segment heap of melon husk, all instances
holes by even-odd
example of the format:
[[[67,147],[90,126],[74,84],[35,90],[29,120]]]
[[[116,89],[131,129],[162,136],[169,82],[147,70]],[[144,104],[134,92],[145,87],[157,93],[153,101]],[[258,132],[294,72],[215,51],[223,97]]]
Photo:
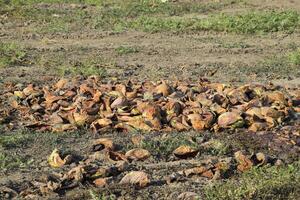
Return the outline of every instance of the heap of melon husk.
[[[241,86],[235,86],[205,81],[200,81],[196,83],[182,82],[169,82],[165,81],[153,82],[149,81],[139,82],[128,81],[127,83],[121,82],[103,82],[97,77],[93,76],[87,78],[77,77],[73,79],[62,79],[52,85],[36,86],[32,84],[27,86],[17,85],[11,85],[7,87],[4,95],[10,103],[16,117],[16,123],[21,126],[56,132],[71,131],[83,127],[90,127],[93,131],[98,133],[110,130],[125,131],[183,131],[194,130],[198,131],[209,130],[216,131],[226,129],[247,128],[252,131],[268,130],[297,118],[300,110],[300,89],[289,89],[277,87],[271,84],[266,85],[258,84],[249,84]]]

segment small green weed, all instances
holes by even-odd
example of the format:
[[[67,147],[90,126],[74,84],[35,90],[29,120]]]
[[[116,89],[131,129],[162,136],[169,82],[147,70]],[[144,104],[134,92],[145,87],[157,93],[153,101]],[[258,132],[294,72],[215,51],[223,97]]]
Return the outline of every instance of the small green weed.
[[[142,16],[129,23],[129,27],[134,29],[137,30],[141,30],[147,32],[152,32],[169,31],[173,31],[175,32],[187,30],[193,23],[188,20],[184,20],[180,18],[164,18],[154,17]]]
[[[130,53],[135,53],[139,52],[138,48],[136,47],[125,46],[121,46],[117,48],[116,47],[116,51],[119,55],[132,54]]]
[[[220,156],[229,154],[231,151],[230,145],[226,144],[227,143],[220,141],[222,140],[212,139],[211,140],[207,142],[209,143],[208,144],[206,148],[205,146],[205,151],[211,155]]]
[[[49,33],[68,33],[70,30],[70,23],[65,21],[64,19],[54,19],[56,20],[52,20],[48,23],[42,26],[37,29],[37,32],[42,34]]]
[[[112,200],[116,199],[115,195],[109,194],[111,195],[109,195],[98,193],[95,191],[91,189],[89,191],[90,198],[93,200]]]
[[[106,75],[106,71],[104,67],[103,69],[103,66],[99,66],[98,64],[91,62],[93,61],[88,62],[90,61],[84,63],[80,63],[75,66],[62,66],[58,68],[59,74],[63,76],[73,75],[71,76],[78,75],[86,76],[96,75],[102,77]]]
[[[296,65],[300,65],[300,48],[298,49],[297,50],[292,52],[288,55],[288,59],[291,64]]]
[[[9,154],[1,152],[0,155],[0,170],[8,169],[12,169],[17,168],[29,166],[32,161],[33,160],[28,160],[27,158],[16,155]]]
[[[224,48],[229,49],[238,48],[243,49],[251,47],[250,45],[243,42],[235,42],[231,43],[220,43],[220,46]]]
[[[17,43],[6,43],[0,42],[0,68],[5,67],[7,67],[15,65],[22,65],[25,60],[26,56],[26,53],[24,49],[16,44]]]

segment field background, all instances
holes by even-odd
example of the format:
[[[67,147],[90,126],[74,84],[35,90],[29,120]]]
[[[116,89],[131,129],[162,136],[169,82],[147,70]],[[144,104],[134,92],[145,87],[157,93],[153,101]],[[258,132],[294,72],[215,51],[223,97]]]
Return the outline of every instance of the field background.
[[[240,85],[252,82],[273,83],[291,87],[300,87],[300,0],[171,0],[164,3],[157,0],[125,0],[121,1],[73,0],[66,1],[60,0],[0,0],[0,94],[6,82],[22,84],[34,83],[43,85],[52,83],[63,77],[98,75],[104,80],[115,80],[126,81],[132,79],[141,81],[148,80],[188,80],[195,81],[205,78],[214,81]],[[183,133],[162,134],[154,133],[149,137],[143,147],[156,153],[152,161],[163,167],[174,148],[183,143],[189,142],[191,137],[216,142],[219,146],[205,153],[209,156],[226,156],[241,148],[251,151],[262,151],[281,158],[291,165],[284,168],[261,168],[233,177],[221,185],[217,181],[212,188],[205,182],[190,180],[171,185],[153,185],[141,190],[135,190],[131,188],[118,188],[100,189],[85,185],[62,194],[51,194],[48,199],[77,199],[113,199],[117,196],[122,196],[126,199],[173,199],[183,192],[190,191],[198,193],[204,199],[298,199],[300,186],[299,146],[281,146],[274,143],[274,149],[266,149],[265,141],[276,142],[273,136],[265,138],[240,132],[217,135],[205,134],[200,136],[193,132]],[[81,155],[86,154],[95,136],[84,130],[73,133],[58,134],[36,132],[22,129],[10,131],[0,128],[0,186],[8,186],[19,189],[27,187],[26,183],[52,170],[47,163],[47,157],[55,147]],[[113,138],[126,149],[131,149],[129,142],[134,133],[121,137],[116,133],[110,133]],[[150,172],[152,177],[160,179],[171,169],[161,167]],[[158,146],[156,141],[163,141]],[[177,171],[181,166],[175,166]]]

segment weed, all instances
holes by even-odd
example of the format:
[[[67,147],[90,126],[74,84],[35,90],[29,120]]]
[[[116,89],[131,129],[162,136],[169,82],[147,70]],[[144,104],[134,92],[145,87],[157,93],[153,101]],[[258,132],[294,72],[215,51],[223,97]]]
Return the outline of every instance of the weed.
[[[84,137],[84,135],[88,137],[88,135],[86,135],[87,130],[86,129],[82,129],[80,130],[69,132],[63,132],[58,134],[56,133],[49,132],[37,133],[33,133],[32,136],[34,139],[34,143],[42,144],[43,147],[48,147],[51,149],[59,147],[61,147],[68,142],[66,142],[66,141],[71,138],[80,138]]]
[[[257,65],[253,67],[253,66],[247,69],[248,68],[241,68],[242,71],[246,70],[251,70],[251,71],[259,76],[262,76],[269,75],[269,73],[273,73],[286,74],[290,71],[286,67],[286,59],[283,57],[279,57],[275,56],[271,58],[266,58],[266,59],[259,62],[258,63]]]
[[[300,48],[295,51],[291,52],[288,56],[288,60],[291,64],[296,65],[300,65]]]
[[[253,199],[276,199],[280,200],[291,199],[298,199],[300,192],[299,186],[300,188],[300,163],[299,161],[287,166],[277,167],[275,166],[271,167],[267,166],[260,168],[254,168],[248,172],[243,173],[238,179],[231,179],[224,182],[220,181],[207,186],[204,189],[204,193],[205,199],[209,200],[212,199],[216,200],[220,199],[224,200],[228,199],[232,200]]]
[[[130,23],[129,22],[129,27],[138,30],[140,30],[148,32],[152,32],[169,31],[183,31],[193,24],[188,21],[189,20],[184,20],[180,18],[163,18],[155,17],[141,16],[135,20]]]
[[[61,143],[62,139],[67,137],[70,135],[69,133],[55,134],[49,132],[41,133],[34,132],[30,131],[27,129],[19,129],[19,130],[11,132],[11,133],[0,136],[0,147],[2,147],[9,150],[10,149],[21,149],[27,146],[31,143],[47,143],[47,145],[54,146],[58,145]],[[83,134],[79,131],[75,131],[72,133],[72,137],[78,137],[82,135]]]
[[[9,154],[2,152],[0,154],[0,170],[11,169],[23,167],[25,167],[31,164],[33,160],[28,160],[28,158],[27,158],[12,154],[12,153]]]
[[[220,43],[220,46],[224,48],[231,49],[236,48],[245,49],[251,47],[250,45],[243,42],[235,42],[231,43]]]
[[[116,51],[119,55],[123,55],[128,54],[140,52],[139,51],[137,47],[123,46],[121,46],[115,49]]]
[[[70,23],[65,21],[64,19],[54,19],[42,26],[37,29],[37,32],[42,34],[49,33],[68,33],[70,30]]]
[[[0,5],[13,6],[23,6],[34,5],[40,3],[47,3],[51,4],[60,3],[81,3],[93,5],[101,5],[102,1],[96,0],[61,0],[25,0],[27,1],[21,0],[0,0]]]
[[[33,140],[33,138],[28,134],[21,132],[19,133],[18,133],[10,135],[0,136],[0,146],[4,147],[5,148],[12,148],[21,147],[27,144]]]
[[[219,156],[224,155],[226,155],[230,153],[231,152],[231,148],[229,144],[226,144],[220,140],[215,139],[211,139],[209,142],[209,144],[207,148],[205,148],[206,152],[210,154],[211,155]]]
[[[247,13],[236,15],[228,15],[224,14],[218,15],[213,15],[205,19],[192,19],[180,17],[172,18],[151,17],[147,16],[142,16],[134,20],[129,23],[129,27],[133,28],[137,30],[141,30],[149,32],[168,31],[194,31],[205,30],[220,31],[240,33],[246,34],[264,32],[273,32],[282,31],[291,32],[298,28],[300,20],[300,16],[297,12],[289,11],[279,12],[274,11],[270,12],[259,12]]]
[[[89,191],[90,198],[93,200],[112,200],[116,199],[114,195],[110,194],[111,195],[107,195],[103,193],[103,194],[98,193],[95,191],[91,189]]]
[[[291,32],[295,30],[295,29],[299,27],[300,17],[299,13],[292,11],[284,11],[280,12],[276,11],[266,11],[264,12],[254,12],[235,15],[230,15],[224,14],[213,16],[203,20],[197,20],[192,27],[193,30],[207,30],[222,31],[248,34],[253,33],[265,32],[265,33],[269,32],[273,32],[282,31]]]
[[[106,8],[100,8],[99,12],[100,14],[95,16],[95,17],[92,22],[93,26],[92,27],[96,29],[104,30],[108,30],[115,29],[114,27],[118,27],[123,22],[122,17],[123,19],[124,15],[122,12],[121,8],[117,7],[110,7]],[[123,27],[123,26],[124,25],[120,26]]]
[[[0,42],[0,68],[5,67],[7,67],[15,65],[22,65],[25,60],[26,56],[26,53],[23,48],[19,46],[15,43],[6,43]]]
[[[101,66],[97,64],[92,61],[86,61],[88,62],[80,63],[79,63],[75,66],[60,66],[62,67],[58,68],[59,74],[63,76],[72,75],[72,76],[77,75],[87,76],[96,75],[102,77],[106,75],[106,69]]]
[[[159,157],[166,157],[170,155],[175,149],[181,145],[188,145],[195,148],[197,147],[197,144],[193,142],[182,136],[170,137],[172,136],[165,138],[161,139],[149,140],[143,140],[141,144],[141,147],[151,152],[151,154],[152,154]]]

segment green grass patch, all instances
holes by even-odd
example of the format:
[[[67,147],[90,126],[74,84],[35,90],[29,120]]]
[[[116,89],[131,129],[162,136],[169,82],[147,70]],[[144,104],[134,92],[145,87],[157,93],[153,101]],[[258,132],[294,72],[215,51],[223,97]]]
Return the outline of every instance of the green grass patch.
[[[217,139],[212,139],[208,141],[206,147],[204,148],[205,152],[211,155],[216,156],[228,155],[232,151],[231,146],[227,143]]]
[[[163,2],[159,0],[134,0],[128,1],[115,1],[114,3],[110,2],[103,2],[100,7],[98,11],[99,15],[96,15],[93,21],[93,27],[97,29],[106,30],[113,30],[119,32],[129,29],[136,28],[139,30],[150,31],[152,32],[164,30],[169,30],[168,26],[175,26],[179,23],[177,21],[166,19],[169,17],[175,16],[179,16],[183,17],[185,14],[201,14],[220,9],[233,4],[241,2],[240,0],[228,0],[221,2],[202,3],[179,2],[181,3],[167,2]],[[144,19],[147,22],[143,22]],[[162,28],[158,27],[162,26]]]
[[[244,173],[239,177],[235,179],[231,179],[226,181],[222,181],[216,182],[211,185],[206,186],[204,189],[204,199],[211,200],[239,200],[256,199],[267,200],[272,199],[276,200],[297,199],[300,195],[300,163],[299,161],[287,166],[279,167],[274,166],[272,167],[267,166],[260,168],[255,168],[249,171]]]
[[[15,43],[6,43],[0,42],[0,68],[12,66],[17,65],[22,65],[24,62],[26,57],[26,53],[23,47],[20,46]]]
[[[9,153],[10,154],[6,153],[0,152],[0,170],[11,169],[20,168],[25,167],[31,164],[32,162],[32,160],[28,160],[27,158],[19,156],[15,154]]]
[[[289,52],[288,59],[288,60],[291,64],[296,65],[300,65],[300,48],[296,50],[290,53]]]
[[[99,0],[29,0],[25,1],[21,0],[0,0],[0,4],[3,7],[31,6],[40,3],[56,4],[67,3],[91,5],[95,5],[106,8],[111,7],[119,7],[122,12],[126,16],[132,17],[141,15],[146,14],[154,14],[177,15],[181,15],[187,13],[196,12],[201,13],[222,8],[226,6],[241,2],[243,0],[227,0],[220,2],[202,3],[204,2],[199,3],[195,2],[191,3],[187,2],[164,2],[160,0],[107,0],[103,1]]]
[[[4,147],[5,148],[11,148],[22,147],[26,145],[32,141],[33,141],[33,138],[27,133],[22,131],[15,134],[0,136],[0,146]]]
[[[70,29],[71,23],[65,20],[66,19],[61,19],[57,18],[52,20],[48,23],[45,24],[40,27],[37,28],[36,31],[41,34],[50,33],[66,33],[70,32]]]
[[[271,73],[280,74],[289,74],[289,73],[294,71],[293,68],[294,68],[291,64],[290,66],[286,57],[273,56],[275,57],[268,58],[262,61],[256,66],[253,67],[257,74],[267,74],[271,72]]]
[[[251,70],[253,70],[258,76],[269,75],[276,75],[276,74],[284,76],[298,76],[300,75],[300,71],[297,62],[300,61],[300,60],[297,60],[297,54],[295,53],[291,53],[290,55],[286,56],[275,56],[272,58],[266,58],[268,59],[262,61],[255,66],[253,66]]]
[[[77,3],[94,4],[96,5],[103,1],[95,0],[25,0],[27,1],[21,0],[0,0],[0,5],[3,6],[19,6],[32,5],[40,3],[47,3],[51,4],[58,3]]]
[[[166,18],[154,17],[142,16],[127,24],[128,27],[137,30],[141,30],[147,32],[153,32],[172,31],[177,32],[181,31],[185,31],[191,28],[194,23],[193,21],[183,19],[178,17],[174,18]]]
[[[174,18],[164,18],[156,17],[142,16],[132,21],[129,25],[132,29],[141,30],[149,32],[170,31],[206,31],[229,32],[246,34],[257,33],[265,33],[282,31],[287,32],[292,32],[300,26],[300,16],[298,12],[292,11],[284,11],[280,12],[276,11],[265,11],[263,12],[256,12],[246,13],[235,15],[222,14],[218,15],[212,15],[207,18],[203,19],[187,18],[180,17]]]
[[[175,22],[164,22],[168,16],[183,16],[186,14],[202,14],[213,10],[217,10],[241,1],[239,0],[227,0],[223,2],[200,3],[180,2],[163,2],[159,0],[142,0],[109,1],[101,1],[91,0],[87,1],[73,0],[69,1],[59,0],[50,1],[34,0],[25,1],[15,0],[11,1],[3,0],[0,3],[0,14],[7,14],[10,22],[16,21],[17,23],[30,22],[30,26],[28,30],[43,34],[46,33],[67,33],[71,31],[79,31],[83,29],[93,29],[121,31],[132,28],[132,21],[138,20],[136,23],[144,17],[156,17],[164,23],[177,23]],[[70,9],[61,9],[49,7],[45,8],[40,7],[36,7],[36,4],[41,3],[62,3],[97,4],[97,6],[88,11],[80,8]],[[155,30],[148,30],[150,31],[154,31],[158,29],[157,27]]]
[[[85,136],[85,142],[90,136],[90,134],[85,134],[89,131],[87,129],[77,130],[78,131],[59,133],[60,134],[49,132],[39,132],[31,131],[27,129],[20,129],[9,133],[5,133],[4,131],[0,130],[0,170],[8,170],[18,168],[25,168],[31,165],[35,161],[34,159],[40,156],[35,156],[31,157],[32,151],[36,154],[45,154],[45,152],[50,152],[55,148],[59,148],[62,154],[66,154],[72,152],[72,148],[76,149],[74,146],[70,145],[70,141],[74,142],[74,139],[81,139]]]
[[[9,18],[5,22],[18,23],[26,23],[25,30],[36,33],[41,34],[50,33],[48,34],[59,33],[67,33],[73,30],[80,30],[84,27],[88,20],[88,16],[87,12],[79,9],[75,9],[67,10],[51,8],[47,9],[30,6],[19,6],[9,7],[5,10],[0,8],[0,13],[6,14]],[[88,28],[87,26],[84,28]]]
[[[81,56],[75,58],[70,56],[63,51],[60,52],[56,52],[47,54],[40,55],[36,60],[37,65],[49,70],[52,73],[58,76],[66,77],[71,76],[81,75],[87,77],[87,76],[96,75],[104,78],[107,74],[107,69],[115,66],[115,61],[108,59],[99,57],[99,55],[95,55]],[[86,51],[89,49],[81,48],[77,51]],[[48,41],[44,41],[46,45]]]
[[[282,31],[291,32],[298,28],[300,24],[300,15],[295,11],[265,11],[263,12],[251,12],[242,14],[234,15],[229,15],[223,14],[209,17],[208,19],[202,20],[194,24],[193,29],[198,30],[207,30],[222,31],[240,33],[247,33],[245,34],[264,32],[262,33]]]
[[[240,66],[237,66],[232,68],[228,68],[227,73],[230,74],[238,74],[242,75],[240,77],[252,75],[254,75],[254,73],[257,77],[264,78],[272,78],[276,79],[280,78],[299,77],[300,75],[299,65],[300,63],[300,57],[297,52],[297,51],[290,53],[285,54],[287,55],[277,55],[271,56],[259,61],[254,65],[246,65],[241,63]]]
[[[139,51],[137,47],[125,46],[120,46],[114,50],[118,53],[116,54],[122,55],[134,53],[140,52]]]
[[[75,66],[62,66],[58,68],[58,73],[62,76],[68,76],[81,75],[87,77],[92,75],[96,75],[102,77],[103,77],[106,75],[106,71],[104,67],[103,66],[96,63],[93,62],[95,61],[85,61],[87,62],[79,63]]]
[[[182,2],[164,2],[157,0],[98,1],[94,0],[86,1],[74,0],[68,3],[96,4],[97,5],[88,10],[80,8],[68,9],[61,9],[50,7],[46,9],[32,6],[40,2],[57,3],[66,3],[62,0],[48,1],[35,0],[25,1],[16,0],[10,1],[9,6],[1,6],[0,13],[7,14],[10,21],[14,20],[19,23],[30,21],[31,27],[27,30],[39,33],[65,33],[77,31],[95,29],[100,30],[120,32],[133,29],[139,31],[154,32],[173,31],[177,32],[192,31],[201,31],[205,30],[209,31],[243,33],[242,34],[262,33],[277,32],[277,31],[292,32],[299,27],[300,18],[298,12],[294,11],[258,11],[236,14],[218,14],[210,15],[203,19],[203,13],[208,13],[212,11],[222,9],[230,5],[242,2],[241,0],[228,0],[221,2],[200,3]],[[186,17],[187,14],[195,17]],[[200,14],[202,17],[198,18]]]

